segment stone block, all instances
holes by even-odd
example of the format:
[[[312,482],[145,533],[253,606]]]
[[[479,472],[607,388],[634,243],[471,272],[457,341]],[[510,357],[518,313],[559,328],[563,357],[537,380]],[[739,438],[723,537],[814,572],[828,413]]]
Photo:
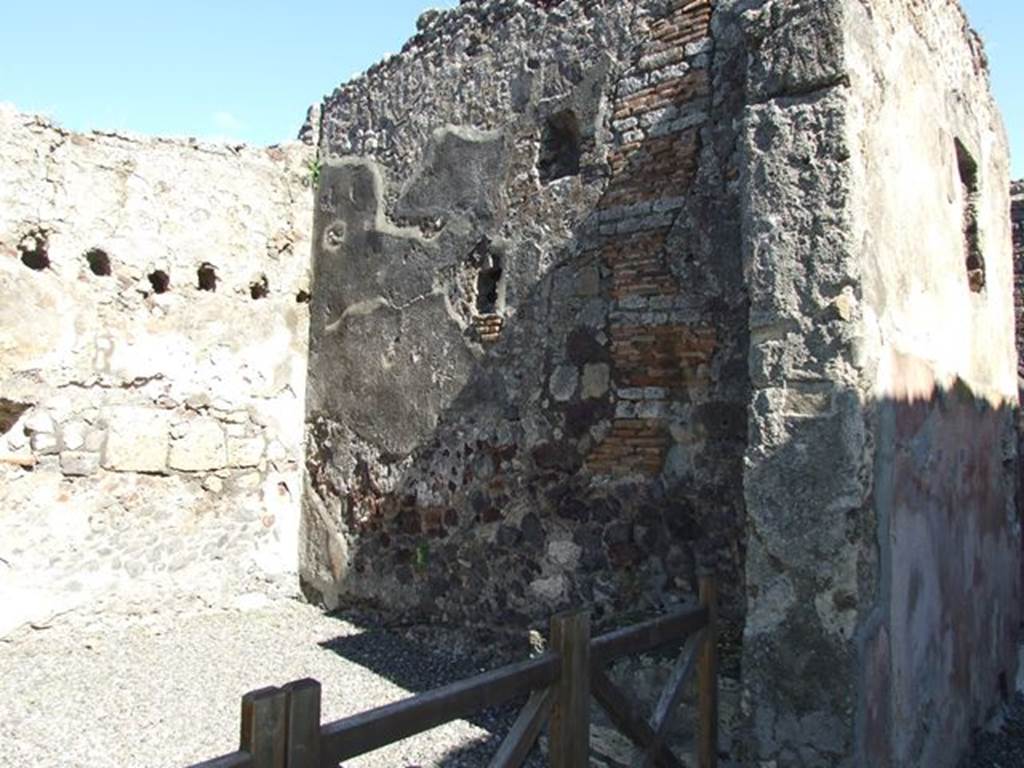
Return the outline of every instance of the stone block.
[[[576,391],[579,377],[576,367],[563,365],[557,366],[551,376],[549,384],[549,390],[556,401],[565,402],[571,399]]]
[[[180,436],[170,444],[169,466],[173,469],[181,471],[208,471],[224,467],[227,462],[227,456],[224,432],[219,422],[213,419],[201,418],[180,425]]]
[[[44,455],[39,457],[35,465],[34,472],[39,474],[52,473],[56,473],[60,471],[60,463],[58,454]]]
[[[8,448],[11,450],[17,451],[25,447],[29,441],[23,430],[14,429],[2,437],[6,440]]]
[[[548,546],[548,557],[558,566],[567,570],[574,570],[578,563],[583,549],[570,541],[553,541]]]
[[[84,450],[91,452],[100,452],[103,448],[104,439],[105,435],[103,431],[98,429],[91,429],[86,433],[83,445]]]
[[[61,440],[64,450],[69,451],[78,451],[82,449],[85,443],[88,427],[84,422],[78,421],[71,421],[61,427]]]
[[[236,488],[243,490],[253,490],[259,487],[262,478],[259,472],[251,472],[239,476],[235,481]]]
[[[223,491],[224,483],[220,478],[211,475],[206,477],[203,482],[203,488],[207,491],[214,494],[218,494]]]
[[[227,449],[228,465],[232,467],[252,467],[258,465],[263,457],[265,442],[263,436],[249,437],[229,437],[227,441]]]
[[[34,453],[44,455],[57,453],[59,450],[58,440],[54,434],[40,432],[32,435],[31,440],[31,448]]]
[[[169,413],[158,409],[136,406],[122,406],[108,409],[105,414],[105,420],[109,427],[102,463],[103,468],[115,471],[136,472],[165,472],[167,467]]]
[[[563,575],[559,574],[546,578],[537,579],[530,583],[530,590],[539,598],[551,603],[556,603],[564,598],[567,587],[567,582]]]
[[[587,266],[580,269],[577,278],[577,295],[587,297],[597,297],[600,293],[600,275],[598,267],[594,266]]]
[[[54,430],[54,422],[50,415],[45,411],[37,411],[24,420],[24,430],[29,433],[52,433]]]
[[[72,477],[84,477],[96,474],[100,467],[100,458],[98,454],[78,451],[68,451],[61,454],[60,459],[61,470],[64,475]]]
[[[609,365],[602,363],[596,364],[589,364],[584,367],[582,379],[582,395],[584,399],[593,399],[601,397],[608,391],[610,380],[610,369]]]
[[[288,458],[288,449],[279,441],[275,440],[267,447],[267,458],[271,461],[282,461]]]

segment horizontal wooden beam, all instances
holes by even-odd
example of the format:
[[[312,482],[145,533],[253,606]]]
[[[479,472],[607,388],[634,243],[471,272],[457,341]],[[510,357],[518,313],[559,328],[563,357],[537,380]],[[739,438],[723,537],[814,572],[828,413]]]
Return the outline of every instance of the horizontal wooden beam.
[[[594,669],[601,669],[610,662],[620,657],[642,653],[651,650],[675,640],[684,639],[707,625],[709,613],[706,607],[697,607],[670,614],[605,634],[593,640],[591,648],[591,663]]]
[[[559,655],[548,653],[536,658],[513,664],[461,681],[324,725],[321,730],[321,766],[331,766],[449,722],[507,702],[538,689],[549,687],[558,679],[560,668]]]

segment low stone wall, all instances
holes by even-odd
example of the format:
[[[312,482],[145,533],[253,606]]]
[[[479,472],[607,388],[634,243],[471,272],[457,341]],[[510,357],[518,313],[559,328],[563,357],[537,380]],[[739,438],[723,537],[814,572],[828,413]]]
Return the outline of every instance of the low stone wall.
[[[69,133],[41,118],[5,109],[0,110],[0,446],[0,599],[4,607],[0,630],[77,606],[148,606],[189,595],[220,604],[295,570],[309,296],[308,254],[312,196],[310,185],[312,149],[299,144],[259,149],[115,135]]]

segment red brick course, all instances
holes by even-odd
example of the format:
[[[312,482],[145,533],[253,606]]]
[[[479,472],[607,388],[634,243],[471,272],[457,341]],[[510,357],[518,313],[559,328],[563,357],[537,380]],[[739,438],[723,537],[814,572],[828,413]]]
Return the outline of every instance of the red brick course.
[[[610,278],[608,290],[613,301],[679,297],[684,290],[669,266],[677,254],[668,253],[666,245],[671,223],[695,177],[700,149],[699,126],[680,122],[680,115],[701,115],[710,91],[709,73],[696,67],[680,75],[674,66],[688,57],[686,46],[704,39],[709,33],[712,5],[711,0],[680,0],[671,4],[666,16],[651,23],[649,39],[630,76],[643,78],[646,86],[622,96],[613,107],[613,119],[619,131],[619,143],[608,159],[614,177],[597,208],[602,212],[604,241],[596,254]],[[713,327],[637,318],[613,320],[608,330],[614,383],[619,390],[642,390],[647,407],[643,418],[616,418],[610,431],[586,459],[589,470],[601,474],[659,474],[671,442],[666,419],[645,416],[658,411],[705,378],[718,343]]]

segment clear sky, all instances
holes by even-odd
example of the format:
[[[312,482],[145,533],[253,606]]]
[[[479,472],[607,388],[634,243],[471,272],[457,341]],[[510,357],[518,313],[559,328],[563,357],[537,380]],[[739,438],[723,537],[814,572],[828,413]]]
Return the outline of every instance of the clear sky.
[[[236,139],[259,145],[295,138],[309,105],[390,52],[398,52],[406,39],[414,34],[417,16],[428,7],[453,7],[456,0],[83,0],[0,0],[0,19],[4,32],[0,48],[0,100],[15,104],[21,111],[45,113],[70,129],[124,129],[148,134]]]
[[[389,52],[395,52],[415,30],[415,19],[427,7],[453,7],[457,0],[289,0],[62,0],[18,2],[8,1],[0,15],[5,33],[0,48],[0,101],[11,102],[24,111],[44,112],[71,129],[120,129],[152,134],[238,140],[267,145],[294,137],[309,105]],[[1002,107],[1014,150],[1014,176],[1024,178],[1024,0],[962,0],[970,18],[986,40],[997,98]]]
[[[1011,144],[1013,177],[1019,179],[1024,178],[1024,0],[960,0],[976,30],[980,32],[985,42],[994,91],[1002,112]]]

